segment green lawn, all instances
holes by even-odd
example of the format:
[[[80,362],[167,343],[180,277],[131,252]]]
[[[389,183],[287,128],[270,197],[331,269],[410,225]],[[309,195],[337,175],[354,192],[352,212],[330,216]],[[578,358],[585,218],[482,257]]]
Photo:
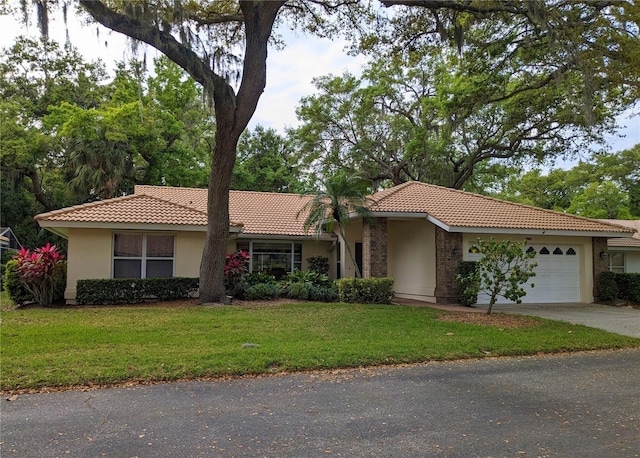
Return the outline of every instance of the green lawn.
[[[512,329],[437,320],[442,311],[426,308],[341,304],[313,304],[306,303],[255,307],[226,306],[142,307],[113,307],[7,310],[2,311],[0,388],[6,390],[116,383],[131,381],[153,381],[331,368],[510,355],[518,355],[640,346],[640,340],[621,336],[581,326],[538,319],[530,326]]]

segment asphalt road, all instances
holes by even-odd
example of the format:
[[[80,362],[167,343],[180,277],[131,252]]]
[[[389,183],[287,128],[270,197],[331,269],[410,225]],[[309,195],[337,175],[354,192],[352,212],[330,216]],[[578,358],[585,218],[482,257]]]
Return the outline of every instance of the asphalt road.
[[[23,395],[2,402],[0,456],[4,457],[212,457],[243,456],[294,457],[442,457],[514,457],[551,456],[574,457],[640,457],[640,349],[582,354],[437,363],[412,366],[295,374],[262,378],[178,383],[110,389]]]

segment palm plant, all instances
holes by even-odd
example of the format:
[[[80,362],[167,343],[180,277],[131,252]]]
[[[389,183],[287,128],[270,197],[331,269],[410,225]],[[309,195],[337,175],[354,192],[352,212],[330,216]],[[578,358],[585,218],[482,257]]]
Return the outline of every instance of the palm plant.
[[[314,194],[313,199],[309,200],[298,213],[298,217],[306,212],[307,214],[304,224],[305,231],[313,230],[318,237],[324,232],[333,233],[336,227],[340,243],[344,243],[355,269],[356,277],[362,276],[351,248],[346,238],[345,228],[351,216],[358,216],[368,219],[372,218],[368,206],[371,202],[367,195],[367,188],[366,183],[361,177],[341,172],[333,176],[325,179],[323,183],[323,189]]]

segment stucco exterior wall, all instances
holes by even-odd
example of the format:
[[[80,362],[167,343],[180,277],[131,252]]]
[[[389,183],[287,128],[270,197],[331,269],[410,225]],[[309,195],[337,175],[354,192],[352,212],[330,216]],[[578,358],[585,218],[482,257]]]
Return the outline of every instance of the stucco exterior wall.
[[[552,236],[522,236],[514,235],[510,236],[502,235],[493,235],[496,240],[501,240],[508,239],[520,243],[526,240],[528,245],[536,244],[561,245],[570,245],[575,246],[579,256],[580,282],[580,302],[589,303],[594,302],[593,260],[592,237]],[[485,234],[464,234],[463,241],[463,258],[465,261],[469,260],[468,247],[479,239],[489,239],[491,235]]]
[[[81,279],[96,279],[111,278],[111,257],[113,242],[113,231],[106,229],[76,229],[70,228],[69,232],[67,256],[67,284],[64,297],[68,303],[75,304],[77,281]]]
[[[435,302],[434,292],[436,284],[435,225],[425,220],[415,221],[388,220],[388,247],[389,251],[388,262],[388,276],[394,278],[394,288],[396,296],[404,298]]]
[[[199,277],[199,273],[205,239],[205,232],[179,232],[175,234],[174,273],[175,277]]]
[[[302,242],[302,270],[309,270],[309,263],[307,262],[307,258],[319,256],[323,256],[329,258],[329,278],[334,279],[336,278],[336,248],[333,242],[314,240]]]
[[[356,254],[355,243],[362,243],[363,227],[362,219],[350,220],[345,229],[347,240],[355,257]],[[351,278],[355,277],[355,270],[354,265],[344,243],[341,243],[341,267],[342,269],[341,278]]]

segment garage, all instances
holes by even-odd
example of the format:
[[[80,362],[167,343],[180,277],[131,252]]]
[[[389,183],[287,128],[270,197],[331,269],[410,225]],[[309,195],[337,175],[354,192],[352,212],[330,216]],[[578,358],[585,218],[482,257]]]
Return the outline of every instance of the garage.
[[[522,299],[522,303],[580,302],[580,252],[579,247],[572,245],[539,245],[530,245],[529,249],[534,249],[537,254],[534,261],[538,264],[536,268],[536,277],[532,278],[524,288],[527,293]],[[478,304],[486,304],[490,301],[488,295],[481,294],[478,298]],[[480,258],[480,254],[469,253],[469,261],[476,261]],[[511,302],[499,296],[497,303],[508,303]],[[529,286],[532,282],[536,287]]]

